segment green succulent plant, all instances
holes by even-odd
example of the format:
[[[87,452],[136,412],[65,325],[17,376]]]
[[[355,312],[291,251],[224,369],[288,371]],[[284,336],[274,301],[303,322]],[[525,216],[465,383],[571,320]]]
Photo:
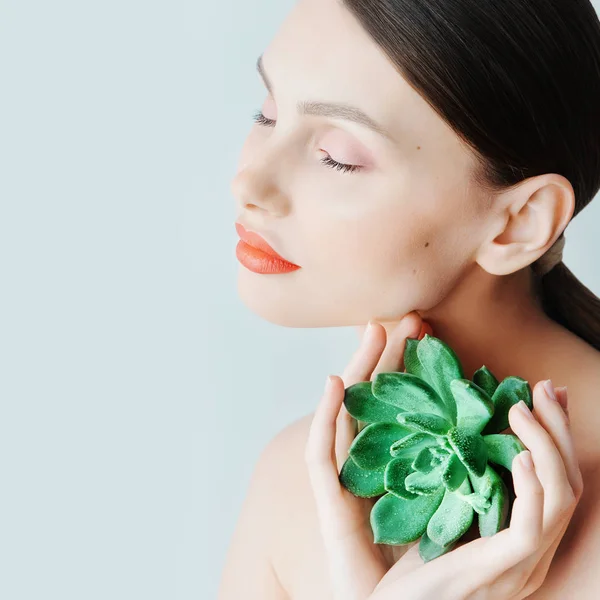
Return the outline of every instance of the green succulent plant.
[[[532,393],[528,381],[516,376],[509,376],[500,383],[485,365],[475,372],[472,380],[465,378],[461,364],[455,352],[440,339],[426,334],[421,340],[407,339],[404,354],[405,372],[378,373],[372,381],[357,383],[346,388],[344,402],[346,409],[358,422],[358,432],[349,449],[349,455],[342,467],[339,477],[341,484],[356,496],[367,498],[381,496],[371,509],[370,521],[375,543],[400,545],[410,543],[420,538],[419,553],[426,562],[451,550],[472,525],[476,512],[480,536],[491,536],[505,527],[510,507],[510,493],[494,464],[511,470],[513,458],[525,448],[516,435],[500,433],[509,427],[508,410],[522,399],[532,409]]]

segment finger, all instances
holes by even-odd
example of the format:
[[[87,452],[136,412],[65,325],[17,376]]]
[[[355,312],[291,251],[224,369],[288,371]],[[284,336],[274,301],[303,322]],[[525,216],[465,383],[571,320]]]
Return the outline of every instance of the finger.
[[[573,494],[562,457],[551,435],[523,404],[512,407],[509,416],[511,428],[530,450],[534,470],[528,467],[530,451],[521,452],[513,461],[513,478],[517,497],[513,505],[510,526],[491,538],[485,552],[481,554],[490,564],[494,564],[493,586],[502,590],[512,589],[516,594],[535,585],[539,575],[533,575],[543,557],[550,562],[566,529],[574,508]],[[533,402],[536,415],[541,415],[547,408],[557,408],[562,413],[559,403],[549,407],[550,399],[545,403],[543,382],[539,382],[533,390]],[[562,417],[554,412],[553,417],[559,424]]]
[[[309,432],[305,450],[305,460],[314,498],[321,531],[326,545],[337,543],[345,538],[357,528],[364,519],[364,514],[354,518],[347,510],[344,498],[345,494],[351,494],[340,484],[335,453],[335,425],[337,412],[344,396],[344,389],[342,379],[336,376],[330,376],[320,403],[315,411]]]
[[[336,467],[339,474],[344,463],[347,459],[349,455],[349,449],[358,432],[358,421],[350,415],[342,401],[336,420],[335,454],[336,458]]]
[[[353,356],[342,376],[345,388],[357,382],[366,381],[373,378],[373,371],[377,365],[389,371],[396,370],[398,365],[402,363],[406,338],[410,336],[417,337],[423,332],[431,332],[431,328],[428,324],[426,329],[417,311],[413,311],[404,317],[396,329],[393,336],[388,337],[385,329],[381,324],[370,321],[364,333],[359,347]],[[339,473],[343,464],[348,459],[348,450],[358,431],[358,422],[348,412],[346,408],[342,402],[336,420],[336,436],[335,445],[336,467]]]
[[[405,316],[396,327],[388,336],[385,348],[378,362],[371,375],[371,379],[374,379],[377,374],[383,372],[394,372],[403,370],[403,357],[407,338],[412,338],[417,339],[423,327],[423,322],[419,314],[415,310]]]
[[[535,552],[541,543],[543,534],[545,491],[537,475],[530,450],[524,450],[513,459],[512,468],[513,481],[516,498],[513,504],[510,523],[505,535],[514,548],[519,549],[519,560]],[[502,544],[502,539],[497,543]]]
[[[517,567],[511,573],[511,578],[505,577],[505,573],[515,567],[539,548],[543,533],[544,490],[534,468],[533,463],[529,464],[530,452],[525,450],[515,457],[512,464],[514,487],[516,496],[513,506],[509,527],[490,537],[479,538],[456,549],[436,561],[446,558],[447,565],[443,565],[445,571],[454,573],[460,587],[458,597],[468,597],[478,589],[490,585],[499,586],[503,589],[519,589],[523,584],[524,580]],[[456,574],[461,571],[465,573],[462,578]]]
[[[339,377],[330,375],[321,399],[315,411],[310,427],[305,448],[305,458],[311,483],[318,505],[331,505],[339,494],[340,486],[336,464],[335,448],[336,422],[337,415],[344,398],[344,390],[343,383]]]
[[[362,337],[359,347],[354,353],[342,376],[342,381],[345,388],[362,381],[367,381],[372,370],[377,363],[386,343],[386,332],[381,324],[370,321]],[[338,473],[348,456],[348,450],[358,431],[358,422],[350,415],[342,401],[336,419],[336,435],[335,446],[336,466]]]
[[[569,414],[568,405],[568,401],[567,386],[563,386],[561,387],[556,387],[555,392],[557,396],[557,399],[563,410],[568,418]]]
[[[583,483],[579,466],[576,456],[568,418],[565,412],[566,399],[560,396],[565,393],[565,388],[555,389],[557,396],[557,401],[553,400],[548,394],[543,394],[537,397],[536,416],[538,420],[550,434],[562,457],[565,465],[569,481],[578,501],[583,489]],[[568,527],[570,520],[566,519],[561,527],[550,532],[546,537],[546,541],[541,544],[538,551],[508,571],[506,577],[526,576],[522,593],[531,594],[543,583],[555,553]]]
[[[547,394],[541,394],[537,397],[536,414],[536,418],[549,434],[558,450],[565,466],[568,479],[575,496],[579,498],[583,489],[583,480],[577,457],[568,416],[560,403],[564,390],[556,390],[558,399],[554,400]]]
[[[506,572],[506,577],[519,578],[525,582],[520,592],[519,598],[526,598],[540,588],[545,579],[555,554],[570,522],[566,522],[558,533],[558,535],[547,549],[539,557],[539,551],[521,563],[514,566]]]
[[[511,428],[524,444],[531,452],[537,475],[543,487],[546,498],[544,509],[545,528],[555,528],[562,519],[567,517],[574,500],[574,492],[570,484],[562,457],[550,434],[535,417],[522,400],[509,410],[509,420]],[[537,414],[542,409],[544,391],[543,382],[538,382],[533,391],[533,404]]]
[[[384,327],[379,323],[370,322],[362,337],[359,347],[355,352],[343,373],[342,377],[345,387],[352,385],[359,382],[368,381],[371,373],[377,364],[381,355],[386,345],[386,332]]]

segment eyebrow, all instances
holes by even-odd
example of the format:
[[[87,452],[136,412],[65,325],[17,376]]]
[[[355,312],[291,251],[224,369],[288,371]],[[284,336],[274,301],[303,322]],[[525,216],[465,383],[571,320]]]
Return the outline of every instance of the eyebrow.
[[[385,137],[390,141],[394,141],[388,131],[360,109],[346,104],[314,101],[300,101],[297,105],[297,110],[300,115],[311,115],[342,119],[354,122],[364,126]],[[274,96],[272,83],[266,73],[263,62],[263,54],[258,57],[256,68],[270,94]]]

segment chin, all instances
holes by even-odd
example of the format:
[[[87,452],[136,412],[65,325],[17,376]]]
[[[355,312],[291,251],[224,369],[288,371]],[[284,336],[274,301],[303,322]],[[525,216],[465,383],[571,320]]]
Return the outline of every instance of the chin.
[[[333,322],[332,315],[327,311],[335,307],[321,307],[314,300],[314,295],[307,300],[304,293],[299,293],[297,272],[278,275],[265,275],[253,273],[240,266],[237,289],[240,300],[251,311],[259,317],[276,325],[293,328],[311,328],[345,326],[347,322],[339,323]]]

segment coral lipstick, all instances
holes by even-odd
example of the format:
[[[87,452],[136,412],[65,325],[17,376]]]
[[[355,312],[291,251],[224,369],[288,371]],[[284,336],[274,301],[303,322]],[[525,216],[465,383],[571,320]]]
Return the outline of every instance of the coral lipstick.
[[[286,260],[277,253],[261,236],[254,232],[247,231],[241,224],[236,222],[235,227],[238,234],[241,238],[236,247],[236,258],[248,269],[256,273],[269,274],[285,273],[294,271],[301,268],[301,267]]]

